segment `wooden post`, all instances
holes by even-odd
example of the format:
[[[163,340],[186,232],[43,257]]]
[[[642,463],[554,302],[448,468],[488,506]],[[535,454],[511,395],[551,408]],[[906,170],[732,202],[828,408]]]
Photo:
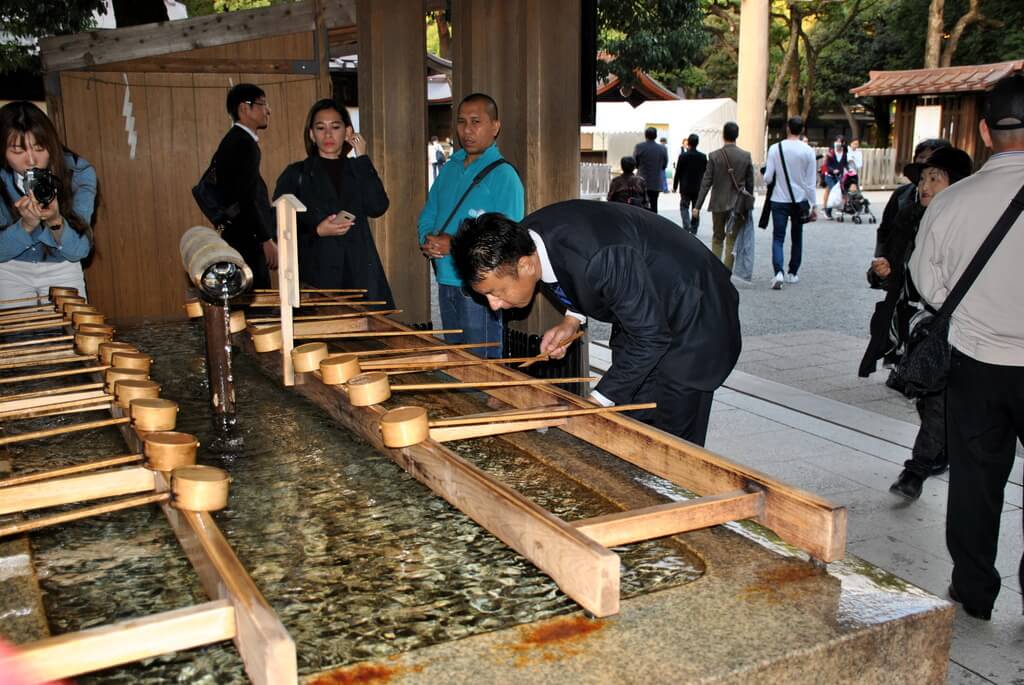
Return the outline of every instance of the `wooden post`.
[[[358,71],[361,131],[368,143],[368,151],[385,187],[391,196],[391,205],[385,216],[371,221],[375,241],[396,302],[405,311],[404,320],[417,323],[430,321],[428,263],[419,252],[416,236],[417,218],[426,200],[426,107],[425,12],[422,0],[356,0],[359,56]]]
[[[326,0],[313,0],[314,27],[314,44],[316,48],[317,76],[317,99],[333,98],[333,86],[329,69],[330,56],[328,32],[326,21]]]
[[[740,16],[739,59],[737,79],[739,137],[738,142],[740,146],[750,152],[755,168],[759,168],[765,159],[766,105],[769,59],[769,41],[770,27],[769,16],[770,4],[768,0],[742,0]]]
[[[206,345],[207,368],[210,387],[211,403],[215,417],[221,422],[232,423],[235,412],[235,395],[233,383],[231,347],[229,325],[229,311],[226,305],[213,304],[203,301],[203,316]]]
[[[300,295],[297,248],[297,212],[306,211],[305,206],[293,195],[287,194],[278,198],[274,203],[277,213],[277,238],[279,257],[279,290],[280,316],[283,344],[282,350],[284,374],[284,384],[288,386],[294,385],[295,377],[291,359],[291,352],[294,346],[293,309],[300,307]]]

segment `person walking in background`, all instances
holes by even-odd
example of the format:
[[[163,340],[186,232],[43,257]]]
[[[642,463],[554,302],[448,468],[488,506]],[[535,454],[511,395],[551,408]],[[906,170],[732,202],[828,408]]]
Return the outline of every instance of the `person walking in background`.
[[[431,185],[436,179],[440,172],[441,167],[446,163],[447,157],[443,148],[441,145],[437,136],[431,136],[428,148],[428,164],[432,170],[432,174]]]
[[[658,198],[660,194],[665,171],[668,163],[668,154],[666,148],[657,142],[657,130],[653,127],[648,127],[645,131],[645,141],[640,143],[635,146],[633,157],[636,162],[639,176],[643,179],[646,184],[649,208],[657,214],[658,208]]]
[[[667,193],[669,189],[667,177],[667,167],[662,170],[660,189],[661,193]],[[668,139],[662,136],[659,140],[659,144],[664,148],[666,156],[666,164],[669,157],[668,148]]]
[[[850,142],[847,153],[848,159],[848,171],[846,181],[847,186],[855,184],[860,186],[860,180],[859,176],[863,168],[864,162],[864,158],[863,153],[860,149],[860,139],[855,139]]]
[[[753,194],[753,166],[750,153],[736,146],[739,130],[736,122],[727,122],[723,128],[723,146],[709,155],[696,200],[691,211],[691,220],[696,220],[710,189],[711,195],[709,206],[712,213],[713,234],[711,250],[715,256],[724,261],[726,267],[732,271],[734,260],[735,233],[726,234],[726,224],[740,194],[740,188]]]
[[[816,221],[815,200],[816,162],[813,150],[799,139],[804,125],[802,118],[797,116],[787,121],[788,137],[771,146],[768,151],[764,178],[766,183],[774,185],[769,201],[773,226],[772,261],[774,276],[771,285],[772,289],[779,290],[784,283],[799,283],[798,271],[802,261],[802,231],[804,223]],[[788,272],[784,270],[784,250],[787,222],[791,229],[791,246]]]
[[[621,174],[612,179],[606,201],[613,202],[619,202],[643,208],[647,208],[646,186],[643,179],[635,174],[636,164],[632,157],[627,156],[620,159]]]
[[[885,299],[877,306],[870,325],[871,339],[859,369],[859,375],[864,378],[874,371],[877,359],[895,359],[905,353],[912,325],[923,309],[918,293],[906,270],[906,266],[914,250],[920,219],[937,194],[971,174],[973,162],[964,150],[943,146],[936,150],[923,162],[916,162],[904,168],[904,175],[917,183],[916,201],[907,204],[892,218],[885,242],[872,262],[868,274],[870,286],[888,291]],[[920,419],[920,427],[912,449],[911,458],[904,463],[904,468],[890,488],[893,493],[914,501],[920,497],[924,481],[929,477],[944,473],[948,467],[946,444],[946,412],[945,391],[916,398],[916,406]]]
[[[699,137],[695,134],[690,134],[687,139],[685,148],[681,152],[677,160],[673,181],[673,192],[680,192],[680,212],[683,228],[696,235],[699,222],[699,213],[695,216],[691,216],[690,208],[695,202],[699,194],[701,184],[707,165],[707,156],[698,151]]]
[[[947,336],[951,351],[947,388],[947,447],[950,466],[946,526],[947,545],[953,564],[949,594],[970,617],[989,621],[1003,581],[995,565],[1006,483],[1013,468],[1017,443],[1024,443],[1024,297],[1020,297],[1020,260],[1024,250],[1024,220],[1019,202],[1024,188],[1024,74],[1002,78],[987,95],[979,133],[993,154],[977,173],[944,191],[932,201],[923,217],[908,270],[924,302],[940,309],[1003,214],[1014,212],[1017,216],[951,315]],[[1024,586],[1024,555],[1018,563],[1018,581]]]
[[[64,147],[53,124],[43,111],[29,101],[14,101],[0,108],[0,137],[6,153],[0,163],[0,301],[32,297],[47,298],[49,286],[74,287],[83,296],[87,295],[81,261],[88,256],[92,247],[91,223],[95,209],[97,175],[90,163]]]
[[[243,83],[232,87],[227,96],[226,107],[234,123],[221,141],[210,164],[216,168],[217,185],[222,191],[227,207],[237,205],[237,215],[227,222],[222,232],[223,239],[238,251],[253,271],[253,288],[267,288],[271,287],[270,270],[277,270],[276,215],[269,203],[267,187],[260,173],[261,154],[257,132],[268,128],[271,111],[264,90],[253,84]]]
[[[827,217],[832,219],[832,211],[829,205],[829,199],[832,189],[841,182],[848,166],[847,150],[844,136],[837,136],[831,149],[826,153],[822,168],[822,172],[825,185],[825,190],[822,203]],[[841,185],[839,193],[844,190]]]
[[[353,128],[348,110],[331,99],[322,99],[314,104],[308,113],[305,130],[305,146],[307,157],[286,167],[277,180],[274,197],[292,193],[305,205],[306,211],[297,214],[299,271],[302,282],[317,288],[336,289],[365,289],[368,300],[385,302],[387,308],[394,307],[392,293],[369,226],[368,217],[381,217],[389,207],[389,200],[384,187],[366,151],[366,142]]]
[[[514,220],[522,219],[524,211],[524,190],[517,172],[502,156],[496,142],[501,126],[497,105],[491,97],[482,93],[473,93],[464,97],[458,106],[456,128],[461,149],[451,155],[428,194],[426,203],[419,216],[418,231],[421,252],[433,265],[438,286],[439,307],[444,329],[463,329],[463,334],[448,334],[446,340],[452,343],[475,342],[496,342],[498,347],[472,349],[481,356],[502,356],[503,322],[500,313],[493,313],[481,298],[474,298],[456,271],[450,253],[452,237],[464,220],[485,212],[499,212]]]

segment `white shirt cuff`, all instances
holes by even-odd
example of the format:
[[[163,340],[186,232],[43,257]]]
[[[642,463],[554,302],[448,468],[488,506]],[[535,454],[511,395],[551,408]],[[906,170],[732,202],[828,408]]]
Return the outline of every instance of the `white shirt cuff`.
[[[590,394],[590,399],[601,406],[606,407],[614,406],[615,403],[594,389]]]
[[[582,324],[585,324],[587,321],[587,316],[567,309],[565,312],[565,315],[575,318]]]

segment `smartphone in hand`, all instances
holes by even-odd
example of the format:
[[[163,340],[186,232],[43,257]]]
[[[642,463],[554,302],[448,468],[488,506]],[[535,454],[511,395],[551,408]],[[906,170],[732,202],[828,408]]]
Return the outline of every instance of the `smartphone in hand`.
[[[345,210],[340,210],[336,215],[337,218],[341,220],[354,222],[356,218],[353,214]]]

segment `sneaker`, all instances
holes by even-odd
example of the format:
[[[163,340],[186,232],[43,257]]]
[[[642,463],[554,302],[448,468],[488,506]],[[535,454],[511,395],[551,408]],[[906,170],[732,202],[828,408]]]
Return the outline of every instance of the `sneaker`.
[[[783,272],[779,271],[781,272],[777,272],[771,283],[771,288],[774,290],[781,290],[782,286],[785,279]]]
[[[832,209],[830,208],[826,208],[825,211],[826,216],[829,220],[833,218],[832,213]]]
[[[799,282],[798,275],[789,273],[790,274],[785,274],[784,279],[785,283],[795,284]]]

